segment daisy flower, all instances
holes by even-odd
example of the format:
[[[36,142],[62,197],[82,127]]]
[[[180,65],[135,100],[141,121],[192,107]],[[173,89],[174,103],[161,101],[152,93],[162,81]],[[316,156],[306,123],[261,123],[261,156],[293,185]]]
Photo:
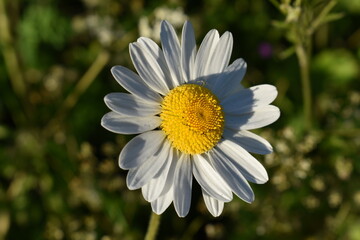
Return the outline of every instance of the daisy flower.
[[[130,45],[130,56],[138,74],[122,66],[115,66],[110,70],[117,82],[130,93],[111,93],[105,96],[105,103],[112,111],[102,116],[101,125],[110,131],[121,134],[139,134],[126,144],[119,155],[119,167],[128,171],[126,181],[128,188],[132,190],[141,188],[143,196],[151,205],[153,211],[157,214],[163,213],[172,202],[178,215],[182,218],[188,214],[191,203],[193,176],[201,187],[204,201],[210,213],[214,216],[219,216],[224,208],[224,203],[232,200],[233,193],[246,202],[250,203],[254,201],[254,193],[248,182],[260,184],[268,182],[268,175],[263,165],[249,153],[267,154],[272,152],[272,147],[266,140],[248,131],[271,124],[279,118],[280,113],[277,107],[269,105],[277,96],[276,87],[269,85],[260,85],[245,89],[240,83],[246,72],[246,64],[243,59],[238,59],[229,65],[233,42],[232,33],[226,32],[220,37],[218,31],[212,30],[206,35],[197,51],[193,28],[189,21],[184,23],[180,42],[173,27],[164,20],[161,24],[161,48],[152,40],[142,37]]]

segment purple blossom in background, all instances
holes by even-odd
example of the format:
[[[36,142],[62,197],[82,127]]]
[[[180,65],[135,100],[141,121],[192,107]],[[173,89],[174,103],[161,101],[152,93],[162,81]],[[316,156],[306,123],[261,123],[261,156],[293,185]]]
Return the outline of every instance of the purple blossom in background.
[[[265,59],[270,58],[272,55],[273,49],[271,44],[267,42],[264,42],[260,44],[258,48],[258,52],[261,57]]]

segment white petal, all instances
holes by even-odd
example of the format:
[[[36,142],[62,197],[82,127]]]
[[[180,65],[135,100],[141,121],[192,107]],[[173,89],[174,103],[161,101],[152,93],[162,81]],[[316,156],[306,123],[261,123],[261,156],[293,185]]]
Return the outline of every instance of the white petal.
[[[182,154],[182,155],[178,161],[177,164],[174,175],[174,206],[177,213],[179,217],[185,217],[188,213],[190,209],[191,202],[192,188],[192,164],[190,158],[190,156],[186,154]]]
[[[224,112],[228,113],[232,113],[234,114],[239,113],[250,110],[254,106],[264,106],[269,104],[274,101],[277,95],[277,91],[275,87],[271,85],[263,84],[265,85],[260,85],[252,87],[248,89],[244,89],[241,91],[228,97],[221,102],[221,104],[224,108]]]
[[[179,159],[179,151],[173,148],[170,150],[172,155],[172,159],[171,166],[170,166],[163,190],[161,194],[162,195],[168,191],[173,186],[174,182],[175,171],[177,163]]]
[[[242,59],[237,59],[222,72],[218,77],[209,79],[209,87],[216,96],[220,99],[224,99],[228,96],[232,95],[235,92],[239,91],[242,87],[240,84],[246,72],[246,67],[247,69],[246,62]]]
[[[218,200],[212,197],[202,189],[203,198],[206,206],[209,211],[214,217],[218,217],[222,213],[224,206],[224,202]]]
[[[193,172],[194,176],[202,188],[211,196],[221,201],[228,202],[232,200],[232,194],[231,190],[226,183],[222,178],[213,168],[208,162],[205,158],[198,154],[193,156]]]
[[[149,54],[153,56],[154,58],[158,63],[164,74],[169,89],[172,89],[179,85],[175,82],[172,79],[166,60],[163,52],[160,48],[155,42],[148,38],[142,37],[140,37],[137,41],[138,44]]]
[[[180,56],[181,54],[179,41],[178,39],[175,31],[171,24],[166,21],[162,21],[161,26],[161,31],[160,35],[162,46],[163,51],[173,80],[177,85],[178,86],[184,82],[182,76],[180,65]]]
[[[166,140],[165,140],[163,144],[164,144],[164,148],[168,153],[167,158],[165,163],[162,167],[159,172],[159,174],[155,175],[154,178],[149,181],[146,185],[142,187],[142,193],[144,197],[144,199],[150,202],[151,202],[157,199],[162,193],[165,185],[166,185],[170,168],[173,161],[173,156],[170,142]],[[171,183],[168,184],[172,184],[172,181]]]
[[[115,66],[111,68],[111,70],[112,74],[119,84],[125,89],[129,92],[138,97],[141,98],[150,103],[161,103],[162,101],[162,97],[147,86],[141,78],[136,74],[130,70],[124,67],[120,66]]]
[[[155,104],[151,102],[146,102],[142,99],[130,94],[124,93],[111,93],[105,96],[104,100],[107,106],[112,110],[117,113],[129,116],[139,117],[150,116],[155,115],[161,112],[161,108],[159,104]]]
[[[152,40],[148,38],[144,37],[140,37],[137,41],[140,46],[154,57],[158,62],[161,67],[165,67],[168,71],[167,67],[167,64],[163,52],[157,44]]]
[[[235,194],[244,201],[250,203],[254,201],[254,194],[249,184],[240,171],[234,166],[232,162],[228,160],[227,156],[220,150],[216,147],[211,150],[208,154],[210,160],[211,160],[212,164],[218,172],[224,179]]]
[[[213,29],[213,30],[209,31],[207,35],[204,38],[199,48],[199,50],[196,56],[195,63],[195,68],[196,73],[195,77],[197,78],[209,75],[211,71],[209,67],[210,57],[215,49],[217,44],[219,40],[219,35],[218,31]]]
[[[238,131],[234,131],[230,129],[225,128],[224,131],[223,135],[225,139],[228,139],[238,144],[242,147],[247,151],[254,153],[261,154],[267,154],[272,153],[273,149],[269,142],[267,141],[263,138],[251,132],[244,130]]]
[[[242,174],[248,181],[259,184],[262,184],[268,181],[268,175],[265,169],[261,163],[239,145],[229,140],[223,140],[218,143],[217,148],[221,150],[225,154],[228,159]]]
[[[182,68],[184,81],[187,82],[191,80],[194,80],[195,76],[195,72],[194,68],[196,52],[196,43],[195,39],[194,30],[191,23],[188,21],[186,21],[183,27],[182,33],[181,50],[181,66]]]
[[[135,137],[128,142],[122,150],[119,156],[119,164],[120,168],[125,169],[137,168],[141,165],[146,161],[159,150],[166,136],[162,131],[149,131],[151,132],[146,132]]]
[[[116,133],[123,134],[136,134],[145,132],[154,129],[160,125],[161,121],[160,117],[155,116],[139,117],[134,117],[124,116],[114,112],[110,112],[105,114],[101,120],[101,125],[108,130]]]
[[[225,32],[221,37],[218,42],[216,47],[210,58],[209,66],[209,70],[208,74],[215,74],[223,72],[224,69],[228,66],[232,52],[233,42],[232,34],[229,32]]]
[[[169,149],[165,144],[161,144],[161,148],[156,151],[152,156],[148,156],[149,159],[144,162],[143,164],[136,168],[131,168],[128,173],[126,180],[126,181],[128,188],[132,190],[137,189],[142,187],[146,184],[150,182],[151,179],[159,173],[164,165],[168,159]]]
[[[152,209],[155,213],[159,215],[163,213],[169,206],[173,200],[174,193],[173,188],[172,186],[168,191],[155,200],[151,202],[151,205]]]
[[[254,107],[248,112],[242,113],[238,115],[230,114],[225,114],[225,127],[235,130],[248,130],[260,128],[268,125],[274,122],[278,119],[280,115],[280,111],[276,106],[270,105],[265,105],[267,106]]]
[[[130,43],[130,55],[134,65],[137,71],[146,84],[156,92],[160,93],[164,96],[170,91],[168,86],[166,77],[164,73],[155,58],[150,54],[148,54],[148,51],[142,47],[140,43]]]

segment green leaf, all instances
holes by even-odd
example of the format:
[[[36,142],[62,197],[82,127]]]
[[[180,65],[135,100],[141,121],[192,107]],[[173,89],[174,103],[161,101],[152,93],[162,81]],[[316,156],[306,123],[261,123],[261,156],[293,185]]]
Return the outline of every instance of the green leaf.
[[[344,49],[339,49],[335,50],[326,50],[315,56],[313,63],[313,70],[317,77],[320,81],[325,81],[327,85],[329,83],[335,86],[341,86],[348,83],[353,80],[357,78],[359,71],[357,62],[354,56],[348,51]]]
[[[48,63],[46,59],[53,59],[52,54],[54,50],[60,50],[65,44],[70,32],[70,25],[69,20],[64,17],[52,6],[30,5],[25,11],[22,21],[18,24],[19,38],[18,43],[20,47],[23,58],[27,64],[33,67],[38,67],[42,64]]]
[[[360,1],[354,0],[341,0],[340,2],[339,0],[339,5],[340,5],[350,12],[350,13],[359,14],[360,12]]]

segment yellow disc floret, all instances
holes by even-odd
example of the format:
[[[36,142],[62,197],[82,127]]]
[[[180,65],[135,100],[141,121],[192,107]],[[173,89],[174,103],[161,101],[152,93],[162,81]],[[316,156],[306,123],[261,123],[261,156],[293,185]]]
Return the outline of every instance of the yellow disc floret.
[[[191,154],[201,154],[213,148],[221,138],[224,127],[224,115],[218,99],[210,90],[202,86],[193,84],[185,84],[172,89],[165,98],[162,103],[162,110],[160,116],[162,120],[161,127],[174,147],[184,153]]]

